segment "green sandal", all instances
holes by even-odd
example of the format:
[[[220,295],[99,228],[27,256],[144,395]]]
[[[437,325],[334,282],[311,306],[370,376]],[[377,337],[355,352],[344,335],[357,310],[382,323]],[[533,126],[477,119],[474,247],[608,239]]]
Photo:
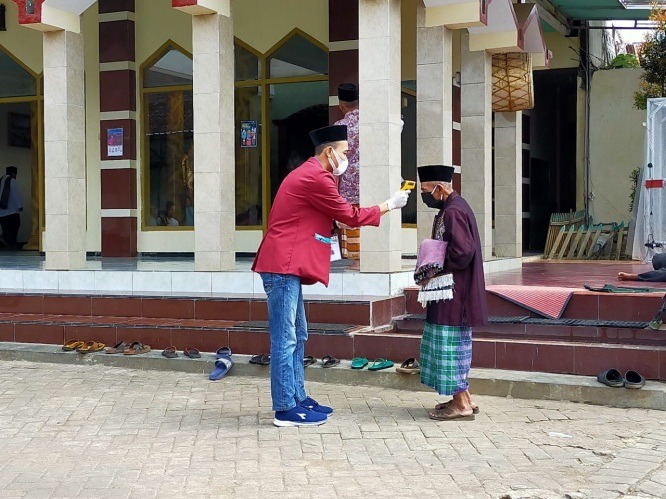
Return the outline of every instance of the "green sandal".
[[[366,366],[367,366],[369,362],[367,358],[353,358],[351,362],[351,368],[354,369],[362,369]]]
[[[367,367],[369,371],[376,371],[386,369],[394,366],[394,362],[390,360],[384,359],[376,359],[371,366]]]

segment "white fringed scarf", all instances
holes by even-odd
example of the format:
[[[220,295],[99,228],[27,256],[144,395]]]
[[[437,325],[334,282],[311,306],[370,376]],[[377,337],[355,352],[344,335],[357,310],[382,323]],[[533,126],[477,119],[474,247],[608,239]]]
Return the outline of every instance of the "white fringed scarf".
[[[447,301],[453,299],[454,280],[452,274],[443,274],[432,278],[422,285],[418,295],[418,300],[424,309],[429,302]]]

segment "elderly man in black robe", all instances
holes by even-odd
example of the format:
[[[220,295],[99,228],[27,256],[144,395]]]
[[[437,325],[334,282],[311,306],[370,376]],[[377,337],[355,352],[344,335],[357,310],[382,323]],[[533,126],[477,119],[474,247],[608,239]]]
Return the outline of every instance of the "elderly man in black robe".
[[[483,259],[476,219],[468,203],[452,187],[454,168],[442,165],[432,165],[418,168],[418,175],[421,182],[422,200],[428,207],[439,210],[433,223],[432,239],[448,242],[442,272],[453,277],[453,295],[451,300],[431,301],[427,303],[427,313],[420,354],[421,382],[437,391],[439,395],[453,396],[451,401],[438,404],[428,413],[432,419],[441,420],[473,419],[478,410],[469,393],[468,377],[472,359],[472,327],[485,325],[487,321],[487,305],[483,267]]]

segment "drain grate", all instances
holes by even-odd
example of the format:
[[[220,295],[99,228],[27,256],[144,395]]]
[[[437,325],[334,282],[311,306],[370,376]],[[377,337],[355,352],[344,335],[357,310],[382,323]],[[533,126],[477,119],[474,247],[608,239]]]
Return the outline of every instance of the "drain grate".
[[[648,322],[632,321],[614,321],[586,319],[556,319],[538,318],[522,316],[516,317],[489,317],[489,324],[523,324],[546,325],[556,325],[586,327],[601,327],[620,328],[643,329],[648,326]]]
[[[309,331],[341,333],[349,331],[358,327],[357,325],[324,323],[308,323],[308,329]],[[269,325],[268,321],[248,321],[239,323],[233,327],[237,328],[268,329]]]

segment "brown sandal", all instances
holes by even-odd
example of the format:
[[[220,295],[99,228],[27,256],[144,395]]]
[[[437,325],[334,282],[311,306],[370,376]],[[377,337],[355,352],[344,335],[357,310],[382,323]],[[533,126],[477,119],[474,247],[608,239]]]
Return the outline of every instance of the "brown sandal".
[[[457,410],[452,409],[448,406],[443,409],[431,411],[428,413],[430,418],[434,420],[442,421],[457,420],[463,420],[470,421],[475,420],[475,416],[473,412],[469,414],[465,414]]]
[[[122,354],[127,355],[135,355],[147,353],[151,350],[151,347],[147,345],[143,345],[142,343],[138,342],[133,342],[130,346],[126,347]]]
[[[105,344],[92,341],[88,341],[83,345],[76,350],[79,353],[83,354],[97,352],[103,350],[105,346]]]
[[[126,347],[126,345],[125,341],[123,341],[111,347],[106,347],[104,351],[108,354],[118,354],[123,353]]]
[[[448,404],[452,401],[448,401],[446,402],[437,404],[435,407],[435,410],[441,410],[448,406]],[[474,404],[472,404],[472,408],[473,412],[475,415],[480,413],[480,409],[478,405]]]
[[[62,351],[73,351],[78,349],[84,346],[85,343],[83,341],[76,339],[75,339],[67,341],[62,347]]]

